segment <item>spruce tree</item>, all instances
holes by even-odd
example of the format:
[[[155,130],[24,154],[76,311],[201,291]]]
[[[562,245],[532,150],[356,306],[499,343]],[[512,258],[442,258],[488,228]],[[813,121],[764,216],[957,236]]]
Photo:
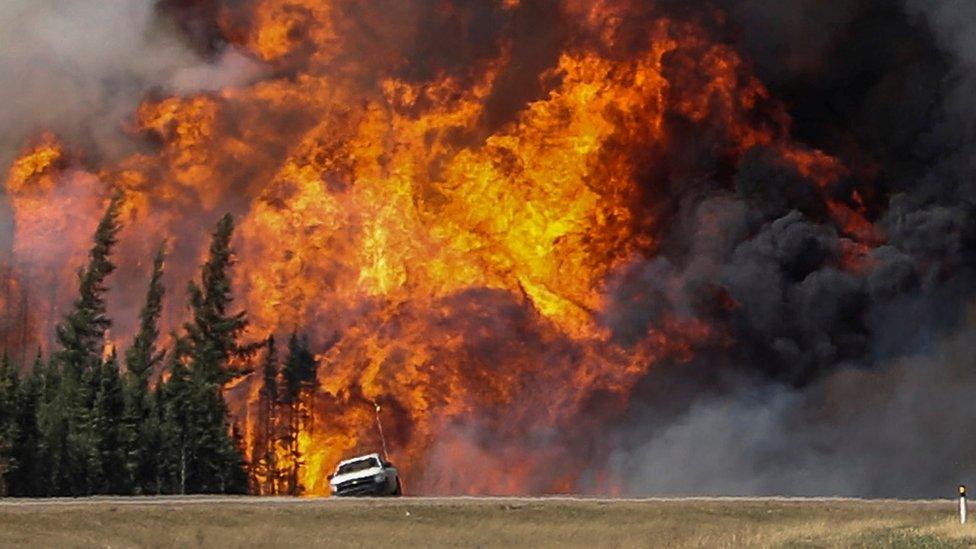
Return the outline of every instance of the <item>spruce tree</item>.
[[[93,438],[92,446],[94,451],[91,467],[94,472],[92,482],[94,493],[107,494],[125,494],[131,492],[131,484],[126,467],[126,455],[124,445],[124,424],[122,420],[124,409],[124,398],[117,358],[114,351],[101,366],[98,389],[95,396],[91,414],[91,434]]]
[[[155,256],[145,302],[141,312],[139,330],[134,339],[132,346],[126,351],[126,366],[127,372],[145,381],[151,373],[154,367],[162,361],[165,354],[164,350],[157,349],[157,343],[159,336],[159,323],[165,291],[162,281],[165,256],[165,242],[159,246]]]
[[[188,355],[188,339],[173,334],[174,345],[167,361],[167,378],[156,389],[156,405],[160,420],[161,447],[158,478],[158,489],[161,493],[174,494],[187,494],[187,475],[189,463],[192,458],[190,423],[191,412],[189,408],[192,403],[190,392],[190,373],[185,363]]]
[[[293,404],[299,401],[303,390],[313,387],[316,377],[317,363],[306,336],[300,336],[296,333],[292,333],[288,345],[288,355],[282,373],[284,383],[282,399],[285,404]]]
[[[247,487],[246,465],[243,460],[240,435],[236,426],[229,423],[227,406],[220,392],[214,390],[210,384],[202,384],[197,379],[192,386],[195,393],[195,398],[202,404],[199,424],[194,426],[193,431],[197,434],[194,443],[198,459],[191,465],[191,484],[195,492],[208,493],[246,493]]]
[[[37,483],[37,495],[44,496],[65,495],[67,490],[61,490],[65,483],[60,465],[67,450],[66,446],[67,426],[63,413],[58,411],[58,403],[62,394],[60,370],[53,359],[45,359],[38,348],[33,368],[34,372],[39,372],[40,386],[40,395],[36,417],[38,426],[38,465],[40,473]]]
[[[125,407],[123,437],[126,456],[126,468],[134,491],[141,494],[158,492],[157,486],[160,448],[159,418],[155,406],[155,399],[149,390],[149,379],[157,364],[161,363],[165,356],[165,350],[156,348],[159,335],[159,320],[162,310],[162,302],[165,292],[162,282],[165,247],[165,242],[159,248],[154,260],[145,302],[140,315],[140,328],[126,354],[126,374],[124,378],[125,398]]]
[[[79,295],[61,324],[56,327],[56,337],[61,349],[55,355],[68,383],[78,383],[84,374],[100,366],[105,333],[112,326],[107,314],[104,295],[107,290],[105,279],[116,269],[110,258],[121,226],[118,218],[122,204],[122,193],[117,193],[112,198],[96,229],[93,246],[90,251],[88,264],[79,274]]]
[[[204,381],[221,385],[247,371],[230,371],[231,360],[253,353],[260,345],[242,346],[238,340],[248,325],[244,311],[230,312],[233,302],[231,291],[230,269],[233,263],[233,254],[230,243],[234,228],[233,216],[226,214],[218,223],[212,237],[208,258],[202,269],[200,284],[190,281],[188,291],[192,320],[184,326],[190,342],[190,354],[195,374],[202,376]]]
[[[166,467],[171,488],[181,493],[231,492],[238,493],[246,491],[247,481],[240,445],[229,422],[228,410],[221,391],[225,383],[248,371],[231,368],[232,361],[247,358],[257,347],[253,345],[242,345],[239,340],[247,325],[245,312],[231,312],[232,298],[229,272],[233,262],[233,253],[230,247],[234,226],[232,216],[226,215],[219,222],[213,234],[208,257],[202,268],[200,283],[191,282],[188,289],[191,320],[185,324],[185,335],[178,338],[177,346],[170,359],[170,374],[162,396],[165,401],[163,435],[166,440]]]
[[[94,397],[100,385],[101,366],[105,335],[112,324],[107,315],[105,298],[107,277],[116,269],[110,258],[120,229],[119,214],[124,196],[117,192],[112,198],[96,229],[93,246],[89,253],[87,266],[79,272],[79,294],[63,321],[56,327],[56,337],[60,348],[53,358],[61,372],[60,393],[52,402],[46,403],[46,441],[52,454],[55,477],[53,481],[57,493],[65,495],[85,495],[93,493],[100,479],[102,467],[98,462],[97,437],[92,426]]]
[[[10,482],[19,465],[14,444],[18,437],[17,411],[18,395],[18,380],[17,371],[5,351],[0,359],[0,496],[7,496],[11,491]]]
[[[281,401],[288,409],[288,427],[282,441],[288,449],[290,465],[288,476],[288,493],[292,495],[300,495],[302,488],[298,481],[300,469],[303,464],[303,459],[299,447],[299,436],[303,429],[307,429],[310,418],[311,399],[314,392],[317,364],[306,337],[293,333],[288,344],[289,352],[282,373],[284,384]]]
[[[162,433],[163,414],[161,394],[157,386],[157,390],[149,392],[147,403],[148,415],[144,420],[141,432],[143,437],[139,443],[144,452],[144,458],[139,461],[140,467],[135,485],[140,494],[161,494],[163,489],[163,454],[165,441]]]
[[[254,439],[251,455],[254,461],[252,465],[253,492],[266,495],[278,493],[278,485],[280,472],[277,461],[277,416],[279,396],[278,391],[278,360],[274,335],[267,339],[265,356],[261,374],[261,385],[259,390],[258,413],[259,430]]]
[[[70,414],[75,407],[72,401],[74,394],[65,389],[61,373],[54,359],[43,361],[39,352],[36,367],[42,369],[42,395],[37,414],[40,435],[39,446],[43,467],[41,483],[43,495],[57,496],[78,495],[72,493],[72,479],[77,472],[76,460],[70,447],[68,422]],[[77,388],[81,383],[73,385]]]
[[[16,411],[17,430],[14,445],[13,456],[17,466],[10,477],[10,496],[40,496],[45,494],[46,489],[42,483],[45,477],[43,459],[40,450],[40,433],[38,423],[38,414],[42,396],[44,363],[39,352],[33,367],[28,375],[20,382],[17,394]]]
[[[199,377],[181,361],[172,359],[169,378],[161,389],[164,403],[164,416],[163,425],[165,485],[167,492],[183,494],[196,493],[244,493],[247,487],[247,479],[239,444],[228,421],[228,412],[221,394],[214,384]]]
[[[267,339],[267,347],[264,364],[262,370],[262,384],[259,395],[264,402],[267,413],[266,416],[267,426],[274,420],[274,410],[278,402],[278,361],[275,340],[273,335]]]

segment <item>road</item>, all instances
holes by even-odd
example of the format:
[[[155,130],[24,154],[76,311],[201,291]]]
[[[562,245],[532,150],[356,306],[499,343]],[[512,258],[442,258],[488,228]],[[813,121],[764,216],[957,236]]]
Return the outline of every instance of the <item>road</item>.
[[[561,495],[557,496],[407,496],[398,498],[380,497],[366,497],[346,498],[324,497],[189,495],[170,495],[166,496],[99,496],[75,498],[0,498],[0,507],[93,505],[186,505],[209,504],[272,505],[298,505],[387,504],[407,503],[421,505],[516,503],[587,503],[600,504],[688,502],[721,503],[751,502],[790,503],[856,503],[943,504],[947,500],[931,499],[893,499],[838,497],[748,496],[701,496],[618,498]],[[954,504],[956,499],[949,500]]]

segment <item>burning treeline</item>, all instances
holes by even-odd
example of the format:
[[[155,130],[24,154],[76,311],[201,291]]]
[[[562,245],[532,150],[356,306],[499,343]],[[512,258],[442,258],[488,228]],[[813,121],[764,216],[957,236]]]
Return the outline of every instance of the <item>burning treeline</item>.
[[[255,491],[327,493],[327,474],[342,456],[380,448],[374,406],[379,405],[391,452],[412,493],[616,493],[625,488],[610,466],[616,431],[661,372],[747,370],[799,386],[836,364],[860,360],[872,351],[867,315],[876,302],[918,290],[925,267],[878,224],[889,200],[878,182],[885,165],[856,146],[824,150],[796,141],[789,111],[753,73],[752,62],[737,51],[724,5],[612,0],[348,2],[343,0],[160,1],[156,15],[181,31],[205,58],[232,48],[259,66],[246,83],[206,93],[173,95],[152,89],[124,126],[134,151],[121,157],[86,153],[86,145],[40,130],[7,170],[5,189],[14,232],[3,257],[2,342],[13,358],[59,352],[53,329],[69,308],[96,222],[113,193],[120,193],[117,271],[108,278],[109,348],[129,348],[154,250],[164,238],[170,249],[164,283],[170,289],[161,318],[164,334],[188,321],[182,286],[206,258],[209,228],[227,211],[237,219],[231,289],[250,322],[240,341],[253,351],[226,364],[237,375],[221,389]],[[307,380],[283,396],[284,377],[265,374],[269,336],[283,344],[294,332],[308,339]],[[151,379],[172,375],[160,364]]]

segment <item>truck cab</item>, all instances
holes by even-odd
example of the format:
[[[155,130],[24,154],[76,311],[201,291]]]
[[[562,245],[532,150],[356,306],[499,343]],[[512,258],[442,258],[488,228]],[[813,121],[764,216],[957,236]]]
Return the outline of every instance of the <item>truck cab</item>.
[[[334,473],[329,476],[330,487],[333,496],[398,496],[402,493],[400,479],[396,467],[377,453],[373,453],[352,458],[342,461],[338,464]]]

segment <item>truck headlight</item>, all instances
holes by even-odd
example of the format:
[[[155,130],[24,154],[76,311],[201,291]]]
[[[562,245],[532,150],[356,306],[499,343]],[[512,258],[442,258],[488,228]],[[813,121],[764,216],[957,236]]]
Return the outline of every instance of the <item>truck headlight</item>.
[[[378,474],[373,477],[373,480],[377,483],[383,482],[387,479],[386,478],[384,474]]]

